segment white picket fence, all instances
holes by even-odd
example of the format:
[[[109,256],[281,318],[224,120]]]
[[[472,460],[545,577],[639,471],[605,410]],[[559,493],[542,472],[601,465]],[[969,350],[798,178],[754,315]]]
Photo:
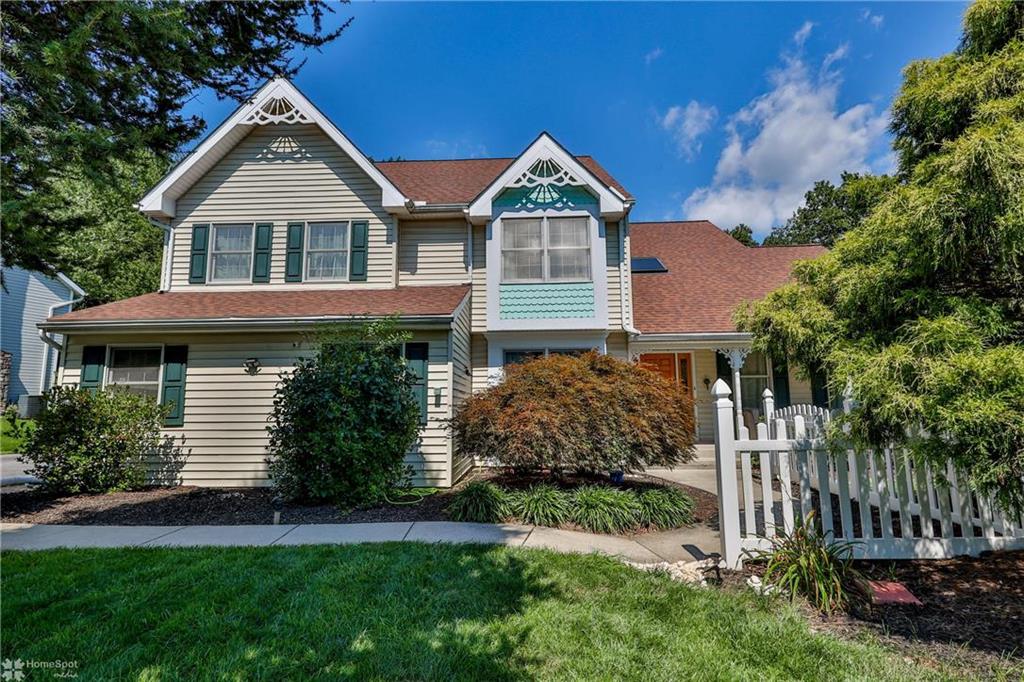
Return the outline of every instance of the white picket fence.
[[[733,407],[728,385],[720,379],[713,387],[721,553],[727,567],[742,567],[744,552],[770,548],[770,540],[780,532],[790,533],[798,519],[807,518],[813,511],[824,532],[835,541],[854,541],[854,557],[875,559],[944,558],[1002,549],[1024,549],[1024,517],[1008,515],[988,498],[974,493],[958,481],[956,469],[949,463],[939,477],[930,465],[918,466],[902,449],[830,451],[822,435],[831,416],[825,409],[799,405],[775,412],[770,391],[764,392],[766,423],[759,423],[752,439],[744,427],[736,438]]]

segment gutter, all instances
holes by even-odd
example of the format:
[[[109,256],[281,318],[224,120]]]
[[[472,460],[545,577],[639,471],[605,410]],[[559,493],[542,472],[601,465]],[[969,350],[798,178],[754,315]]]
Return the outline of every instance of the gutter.
[[[330,316],[263,318],[195,318],[136,320],[72,320],[62,321],[58,318],[52,321],[48,320],[38,324],[41,335],[46,330],[73,332],[92,331],[141,331],[174,329],[205,330],[214,331],[224,329],[285,330],[292,331],[303,326],[312,327],[319,324],[334,322],[355,322],[382,319],[390,316],[382,315],[360,315],[356,316]],[[444,329],[449,327],[454,316],[450,314],[399,317],[399,322],[403,325]]]
[[[60,301],[48,307],[47,319],[54,316],[57,308],[68,306],[69,313],[75,305],[84,299],[86,292],[62,273],[57,273],[57,279],[70,289],[74,297],[66,301]],[[40,394],[45,392],[46,386],[47,370],[50,358],[50,348],[54,348],[59,352],[63,352],[63,344],[57,341],[40,326],[38,333],[39,337],[45,345],[40,377]]]

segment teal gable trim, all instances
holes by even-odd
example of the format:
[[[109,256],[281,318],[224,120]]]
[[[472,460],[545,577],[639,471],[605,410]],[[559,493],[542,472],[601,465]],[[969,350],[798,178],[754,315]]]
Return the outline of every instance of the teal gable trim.
[[[499,303],[500,319],[506,320],[525,319],[588,318],[595,317],[595,290],[592,282],[579,283],[504,284],[499,285]]]
[[[598,205],[598,199],[584,187],[572,186],[541,185],[532,187],[509,188],[502,191],[492,202],[495,211],[514,209],[542,209],[546,208],[573,209]]]

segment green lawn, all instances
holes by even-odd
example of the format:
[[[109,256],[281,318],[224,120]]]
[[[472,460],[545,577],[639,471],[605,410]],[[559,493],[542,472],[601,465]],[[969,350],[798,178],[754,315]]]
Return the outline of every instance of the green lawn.
[[[23,440],[22,438],[17,438],[11,435],[12,428],[6,419],[0,418],[0,454],[8,454],[19,453]],[[35,424],[33,420],[24,420],[18,419],[19,425],[26,425],[30,430],[34,428]]]
[[[786,604],[715,590],[699,590],[629,568],[610,559],[495,547],[389,544],[384,545],[247,548],[72,550],[2,553],[2,658],[78,661],[78,679],[464,679],[468,680],[545,679],[727,680],[798,679],[919,679],[923,672],[873,644],[852,644],[813,634]]]

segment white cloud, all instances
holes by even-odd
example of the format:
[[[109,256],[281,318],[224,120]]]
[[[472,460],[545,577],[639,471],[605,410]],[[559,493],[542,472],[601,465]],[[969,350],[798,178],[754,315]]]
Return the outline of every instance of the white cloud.
[[[799,46],[803,46],[813,29],[814,23],[810,21],[805,21],[801,27],[797,30],[793,36],[793,41]]]
[[[868,171],[885,162],[876,158],[888,124],[887,114],[877,112],[872,104],[861,103],[840,111],[837,104],[840,82],[839,74],[829,68],[848,51],[842,46],[825,58],[816,75],[801,58],[783,56],[783,65],[769,74],[770,90],[754,99],[730,117],[726,124],[728,140],[719,157],[712,183],[693,191],[683,203],[683,211],[689,218],[705,218],[727,228],[744,221],[763,233],[770,227],[783,223],[802,202],[804,193],[819,179],[837,180],[842,171]]]
[[[661,47],[657,47],[645,54],[644,59],[646,65],[649,65],[653,62],[661,57],[665,53]]]
[[[844,43],[840,45],[833,51],[826,55],[822,63],[821,70],[823,74],[827,74],[830,70],[832,65],[836,62],[846,57],[849,51],[849,43]]]
[[[870,23],[873,28],[880,29],[884,22],[884,15],[878,14],[874,14],[867,8],[861,10],[861,16],[860,21]]]
[[[718,114],[717,109],[713,106],[705,106],[692,99],[685,107],[677,105],[670,107],[666,113],[658,116],[658,123],[662,128],[670,133],[675,141],[679,155],[691,161],[701,149],[700,139],[711,127]]]

